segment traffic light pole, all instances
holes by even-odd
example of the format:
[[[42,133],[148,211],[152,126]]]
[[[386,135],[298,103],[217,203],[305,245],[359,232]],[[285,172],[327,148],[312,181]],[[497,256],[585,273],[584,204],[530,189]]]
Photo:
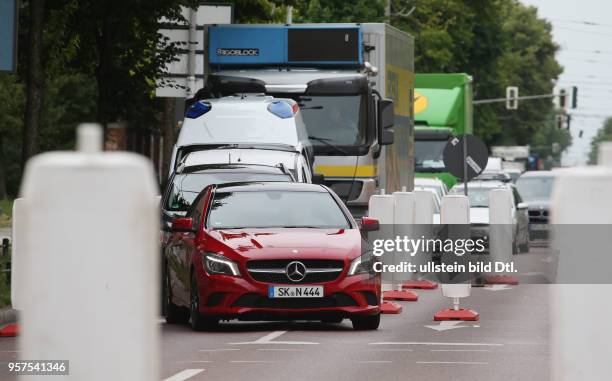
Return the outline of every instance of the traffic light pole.
[[[519,97],[509,98],[512,100],[527,100],[540,99],[553,98],[559,95],[557,94],[544,94],[540,95],[520,96]],[[474,105],[485,104],[505,102],[509,99],[504,97],[502,98],[496,98],[488,99],[474,100],[473,103]]]

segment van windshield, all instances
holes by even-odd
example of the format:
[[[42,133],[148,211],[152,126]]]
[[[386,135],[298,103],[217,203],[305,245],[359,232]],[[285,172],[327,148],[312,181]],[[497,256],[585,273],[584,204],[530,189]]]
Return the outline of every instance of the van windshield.
[[[361,95],[321,96],[304,95],[296,98],[298,103],[309,135],[314,146],[327,147],[331,144],[335,146],[360,146],[366,143],[366,121],[365,106]]]

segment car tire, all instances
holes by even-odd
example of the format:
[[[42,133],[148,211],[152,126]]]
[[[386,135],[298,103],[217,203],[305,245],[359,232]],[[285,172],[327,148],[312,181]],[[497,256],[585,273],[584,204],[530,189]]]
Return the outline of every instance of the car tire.
[[[191,278],[190,305],[190,309],[189,318],[192,329],[196,331],[210,331],[214,330],[218,327],[219,323],[219,319],[203,316],[199,311],[199,307],[200,303],[196,275],[192,271]]]
[[[172,301],[172,290],[168,270],[165,270],[163,280],[164,278],[163,289],[163,312],[165,317],[166,323],[171,324],[184,324],[188,322],[189,318],[189,309],[175,305]]]
[[[379,328],[380,322],[380,313],[373,315],[355,316],[351,318],[352,325],[354,330],[375,330]]]

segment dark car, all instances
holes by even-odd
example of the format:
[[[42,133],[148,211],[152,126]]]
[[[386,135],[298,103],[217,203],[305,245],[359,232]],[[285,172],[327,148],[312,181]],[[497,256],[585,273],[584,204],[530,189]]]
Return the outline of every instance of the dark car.
[[[173,232],[164,254],[164,275],[165,315],[168,323],[180,323],[189,321],[195,330],[214,329],[220,320],[254,320],[301,319],[335,322],[350,318],[355,329],[377,329],[380,321],[380,275],[372,270],[372,260],[362,255],[362,249],[366,247],[360,228],[340,199],[329,188],[319,185],[299,183],[240,183],[208,186],[196,199],[185,217],[175,219],[172,225]],[[364,216],[361,229],[365,231],[378,229],[378,221]]]
[[[549,226],[550,200],[556,173],[552,171],[530,171],[522,174],[516,182],[516,186],[523,200],[528,203],[529,229],[531,240],[548,240]]]

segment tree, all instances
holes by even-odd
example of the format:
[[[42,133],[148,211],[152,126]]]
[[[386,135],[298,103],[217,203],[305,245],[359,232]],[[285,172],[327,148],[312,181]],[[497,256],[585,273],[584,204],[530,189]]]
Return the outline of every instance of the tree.
[[[43,75],[43,68],[41,62],[41,58],[43,46],[43,21],[45,4],[45,0],[29,0],[29,15],[30,21],[28,31],[28,51],[27,94],[25,112],[24,118],[25,124],[23,131],[22,160],[21,158],[22,166],[31,157],[38,152],[38,143],[39,127],[41,116],[44,80]]]
[[[598,153],[598,148],[600,143],[603,142],[612,141],[612,118],[607,118],[604,122],[602,126],[597,133],[593,138],[591,142],[591,150],[589,154],[589,164],[597,165]]]

